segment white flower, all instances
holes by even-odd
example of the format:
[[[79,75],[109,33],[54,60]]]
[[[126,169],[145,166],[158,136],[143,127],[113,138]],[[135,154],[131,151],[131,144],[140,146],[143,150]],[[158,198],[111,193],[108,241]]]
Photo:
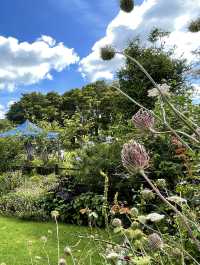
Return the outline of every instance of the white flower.
[[[165,216],[166,215],[162,215],[157,213],[150,213],[152,214],[148,214],[146,218],[152,222],[158,222],[162,220]]]
[[[170,86],[169,86],[165,83],[161,85],[158,85],[158,86],[160,90],[163,95],[168,96],[170,95]],[[156,97],[160,95],[160,94],[157,88],[156,87],[148,91],[148,96],[151,97]]]
[[[115,261],[119,258],[119,254],[115,252],[111,251],[113,252],[108,253],[106,257],[108,261],[109,260]]]
[[[187,200],[178,196],[174,195],[176,196],[173,196],[167,197],[168,200],[176,203],[177,204],[187,203]]]

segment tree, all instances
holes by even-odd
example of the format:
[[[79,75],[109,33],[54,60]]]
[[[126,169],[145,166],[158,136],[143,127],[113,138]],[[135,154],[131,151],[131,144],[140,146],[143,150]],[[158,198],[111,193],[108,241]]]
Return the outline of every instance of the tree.
[[[148,48],[142,46],[139,40],[130,42],[128,46],[124,52],[128,55],[133,57],[139,61],[150,74],[158,84],[166,83],[171,86],[171,91],[176,94],[182,94],[186,91],[186,87],[184,75],[184,71],[187,69],[185,60],[181,59],[171,59],[172,51],[166,53],[163,48],[158,48],[152,47]],[[149,108],[153,108],[155,103],[153,99],[148,96],[148,90],[152,88],[152,84],[149,80],[140,70],[130,59],[126,59],[125,65],[117,74],[117,75],[121,89],[133,98],[145,106]],[[120,107],[121,105],[121,111],[123,110],[127,117],[130,117],[138,108],[125,99],[121,97]]]

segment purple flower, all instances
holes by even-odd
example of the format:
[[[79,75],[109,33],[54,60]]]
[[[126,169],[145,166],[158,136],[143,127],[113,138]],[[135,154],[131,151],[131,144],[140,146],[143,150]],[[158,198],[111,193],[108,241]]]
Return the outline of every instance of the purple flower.
[[[132,117],[132,121],[136,128],[143,129],[150,129],[154,127],[154,124],[155,120],[153,116],[150,111],[147,111],[143,109],[141,109]]]
[[[149,167],[149,162],[150,158],[143,145],[141,145],[133,140],[128,143],[124,144],[121,155],[122,161],[124,167],[131,171],[138,171],[143,170],[148,167]]]

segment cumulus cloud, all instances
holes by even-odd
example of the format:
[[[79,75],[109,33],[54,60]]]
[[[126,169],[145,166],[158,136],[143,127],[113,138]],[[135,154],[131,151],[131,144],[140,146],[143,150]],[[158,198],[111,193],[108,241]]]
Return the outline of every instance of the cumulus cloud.
[[[0,119],[4,119],[5,117],[6,110],[5,106],[4,106],[0,104]]]
[[[7,37],[0,36],[0,89],[5,89],[12,90],[16,87],[22,85],[29,85],[37,83],[44,79],[52,79],[51,71],[54,70],[59,72],[63,70],[70,65],[78,62],[79,58],[77,54],[74,51],[74,50],[67,47],[62,43],[57,43],[54,39],[49,36],[42,36],[34,42],[30,43],[26,42],[19,42],[19,40],[15,38],[11,37],[5,38]]]
[[[153,27],[157,27],[171,32],[170,36],[166,40],[166,45],[169,47],[176,46],[176,56],[183,56],[191,61],[194,57],[191,52],[191,51],[196,49],[199,44],[200,33],[191,33],[187,31],[187,26],[190,21],[199,15],[200,1],[196,0],[144,0],[142,4],[134,7],[136,8],[132,12],[128,14],[121,11],[118,14],[108,26],[104,37],[95,43],[90,54],[81,60],[79,69],[83,76],[86,76],[89,80],[94,81],[100,78],[111,79],[113,78],[115,72],[123,65],[124,61],[123,57],[117,56],[110,62],[103,62],[100,58],[99,49],[107,44],[112,45],[119,50],[121,50],[127,45],[128,41],[140,36],[142,41],[146,42],[149,34]]]

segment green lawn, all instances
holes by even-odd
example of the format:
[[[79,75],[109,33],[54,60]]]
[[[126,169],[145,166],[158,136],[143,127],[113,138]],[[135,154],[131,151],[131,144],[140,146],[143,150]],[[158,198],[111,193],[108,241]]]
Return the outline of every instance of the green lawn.
[[[6,265],[37,265],[43,265],[48,264],[47,260],[45,257],[44,251],[42,247],[43,245],[41,238],[43,236],[48,236],[47,246],[47,250],[49,254],[50,258],[50,265],[57,265],[57,250],[56,231],[56,227],[54,223],[29,222],[20,220],[13,218],[0,217],[0,263],[6,263]],[[80,260],[79,265],[88,265],[86,264],[98,265],[102,264],[99,257],[93,252],[95,244],[93,240],[83,239],[79,243],[77,247],[73,247],[79,240],[79,235],[89,235],[90,231],[88,228],[75,226],[71,225],[59,224],[61,252],[61,256],[65,246],[72,246],[72,248],[74,251],[74,256]],[[27,241],[31,241],[29,244],[31,245],[30,249],[32,253],[30,258],[29,253],[29,249],[27,246]],[[92,260],[90,264],[88,254],[88,250],[92,255]],[[72,264],[70,257],[67,264],[70,265]],[[48,233],[48,229],[52,231],[52,233]],[[31,263],[31,256],[33,260],[33,263]],[[93,233],[97,233],[96,229]]]

